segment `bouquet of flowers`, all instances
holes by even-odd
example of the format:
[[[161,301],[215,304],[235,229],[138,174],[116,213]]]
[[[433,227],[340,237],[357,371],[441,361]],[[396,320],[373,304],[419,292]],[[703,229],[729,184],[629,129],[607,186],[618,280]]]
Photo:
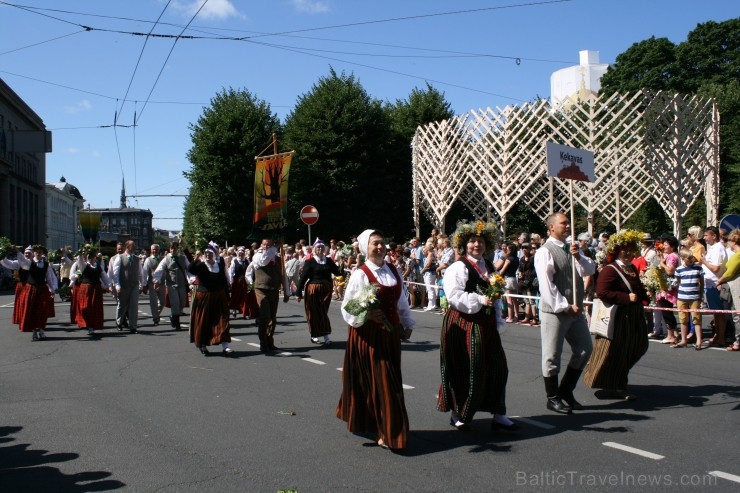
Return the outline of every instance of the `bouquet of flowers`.
[[[663,290],[661,287],[661,278],[660,271],[663,269],[657,268],[647,269],[640,277],[640,280],[651,298],[655,298],[655,294]]]
[[[10,254],[15,253],[16,249],[10,240],[6,237],[0,235],[0,259],[3,259]]]
[[[500,299],[505,290],[506,281],[500,274],[494,273],[486,280],[487,284],[486,288],[479,288],[477,292],[495,300]],[[488,307],[486,309],[486,314],[490,314],[492,308]]]
[[[61,259],[63,252],[62,248],[55,250],[48,253],[47,258],[48,262],[52,264],[59,263]]]
[[[344,307],[346,312],[357,317],[364,323],[368,311],[380,307],[380,300],[377,296],[378,287],[373,284],[369,284],[354,296],[350,298]],[[390,332],[394,330],[393,325],[384,317],[383,325],[386,330]]]

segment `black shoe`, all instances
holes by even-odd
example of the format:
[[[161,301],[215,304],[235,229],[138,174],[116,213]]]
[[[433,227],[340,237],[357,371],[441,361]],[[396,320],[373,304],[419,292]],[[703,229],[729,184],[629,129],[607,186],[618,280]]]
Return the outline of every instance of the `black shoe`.
[[[572,409],[558,397],[556,396],[547,398],[547,403],[546,407],[548,409],[561,414],[572,414]]]
[[[311,337],[311,339],[310,339],[313,344],[322,344],[321,340],[319,338],[315,337]]]
[[[459,417],[453,415],[450,419],[450,425],[454,427],[459,430],[466,430],[468,429],[468,425],[459,420]]]
[[[122,325],[118,324],[116,324],[117,330],[120,332],[122,332],[124,329]]]
[[[223,351],[223,355],[226,357],[231,357],[235,356],[233,349],[229,348],[225,348]]]
[[[497,431],[516,432],[521,430],[521,426],[517,423],[513,421],[511,425],[505,425],[492,420],[491,425],[491,431]]]
[[[321,346],[321,349],[327,349],[331,348],[332,344],[332,341],[330,340],[326,340],[328,341],[324,341]]]
[[[32,341],[39,341],[40,339],[38,333],[34,331],[32,337]]]
[[[129,329],[129,332],[132,334],[137,334],[138,332],[139,331],[135,328],[131,328],[133,329]]]
[[[158,326],[160,322],[160,320],[159,319],[155,319],[154,321],[153,319],[153,324],[154,326]]]
[[[200,351],[202,355],[207,356],[210,354],[209,349],[208,351],[207,347],[203,346],[204,347],[200,347],[199,350]]]
[[[561,400],[569,406],[573,410],[583,410],[584,406],[577,401],[573,396],[572,392],[568,393],[564,393],[560,395]]]

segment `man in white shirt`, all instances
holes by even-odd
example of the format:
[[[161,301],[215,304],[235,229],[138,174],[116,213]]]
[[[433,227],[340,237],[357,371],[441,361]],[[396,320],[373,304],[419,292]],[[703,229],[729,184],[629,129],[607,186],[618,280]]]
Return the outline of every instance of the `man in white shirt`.
[[[155,279],[153,275],[157,268],[160,262],[160,248],[158,244],[151,244],[150,249],[151,255],[145,260],[142,269],[142,278],[141,283],[143,287],[143,293],[149,297],[150,309],[154,326],[159,325],[160,317],[165,305],[166,288],[164,284],[155,284]]]
[[[138,307],[139,293],[141,289],[141,264],[138,257],[135,254],[136,246],[134,240],[128,240],[125,245],[125,250],[117,259],[115,263],[112,267],[113,271],[113,281],[118,297],[118,303],[116,313],[116,323],[119,330],[122,330],[125,318],[128,320],[128,326],[130,333],[134,334],[138,332]]]
[[[283,301],[287,302],[290,297],[290,288],[283,270],[282,260],[278,253],[280,242],[276,248],[272,239],[263,239],[260,247],[253,257],[251,264],[253,269],[248,270],[246,275],[249,283],[253,284],[259,310],[258,325],[258,332],[260,343],[260,351],[266,353],[272,352],[278,349],[274,343],[274,333],[277,322],[276,318],[279,298],[279,292],[281,285],[285,288]],[[249,277],[253,272],[253,278]]]
[[[719,310],[723,309],[723,304],[716,283],[723,273],[727,259],[727,253],[724,247],[719,240],[720,236],[718,228],[709,225],[704,231],[704,236],[707,246],[707,250],[705,256],[700,259],[704,274],[705,297],[709,310]],[[712,338],[709,342],[709,346],[714,347],[724,347],[725,343],[725,335],[726,319],[725,314],[714,314],[714,333]]]
[[[588,360],[593,348],[583,304],[584,294],[583,277],[593,275],[595,271],[595,262],[582,253],[575,242],[568,245],[564,242],[570,230],[570,222],[566,214],[556,213],[547,218],[548,240],[536,252],[534,261],[540,292],[540,307],[542,358],[542,369],[547,395],[547,408],[560,414],[570,414],[573,409],[580,410],[584,407],[574,399],[573,391]],[[558,375],[560,368],[562,349],[564,340],[570,344],[572,354],[562,381],[558,384]],[[576,292],[573,294],[573,263],[575,263],[575,278]]]

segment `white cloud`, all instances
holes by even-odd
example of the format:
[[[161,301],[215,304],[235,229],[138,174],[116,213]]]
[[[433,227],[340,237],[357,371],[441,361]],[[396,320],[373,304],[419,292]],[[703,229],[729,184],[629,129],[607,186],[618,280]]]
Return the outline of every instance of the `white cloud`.
[[[198,19],[225,19],[233,17],[240,17],[242,16],[233,4],[231,0],[208,0],[204,7],[200,11],[198,15]],[[204,0],[175,0],[170,6],[175,10],[181,12],[188,16],[193,16],[200,8],[203,4]]]
[[[81,151],[77,148],[68,148],[64,150],[66,151],[64,152],[71,154],[77,154]]]
[[[83,112],[88,111],[92,109],[92,105],[89,100],[83,100],[73,105],[69,105],[64,107],[64,111],[69,114],[74,114]]]
[[[299,12],[309,13],[311,14],[324,13],[330,10],[329,4],[327,1],[319,0],[290,0],[296,10]]]

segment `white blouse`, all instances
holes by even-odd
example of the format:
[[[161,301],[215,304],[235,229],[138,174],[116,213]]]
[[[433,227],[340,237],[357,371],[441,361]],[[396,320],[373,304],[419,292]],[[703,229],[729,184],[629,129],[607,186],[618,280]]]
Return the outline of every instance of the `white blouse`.
[[[366,286],[370,284],[369,280],[363,269],[357,268],[352,274],[347,283],[341,309],[344,320],[350,325],[356,328],[361,326],[364,322],[358,319],[358,317],[347,313],[344,308],[350,299],[357,296]],[[365,263],[375,276],[380,284],[384,286],[395,286],[397,283],[396,279],[390,269],[396,267],[390,267],[384,263],[381,267],[368,260]],[[416,324],[409,306],[407,298],[402,293],[397,302],[397,308],[401,324],[405,328],[412,329]],[[402,279],[400,271],[397,278]]]

